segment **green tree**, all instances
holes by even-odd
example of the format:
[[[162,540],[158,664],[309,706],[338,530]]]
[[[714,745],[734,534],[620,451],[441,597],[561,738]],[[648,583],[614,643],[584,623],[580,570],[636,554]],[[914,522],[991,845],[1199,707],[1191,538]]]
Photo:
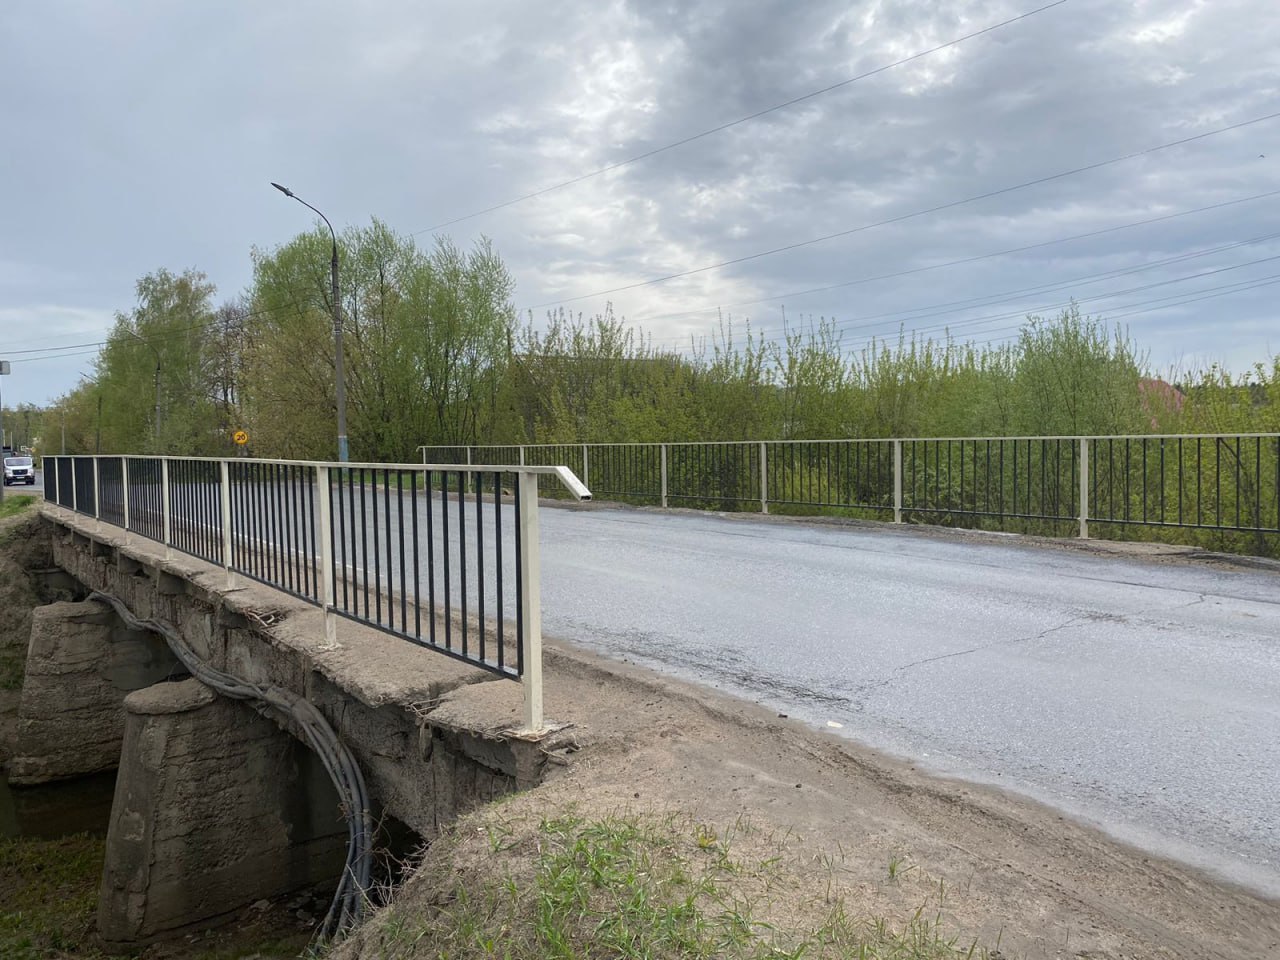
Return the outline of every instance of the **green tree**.
[[[118,452],[164,452],[192,455],[209,454],[225,450],[213,401],[214,364],[216,337],[212,304],[214,289],[202,273],[189,270],[177,276],[162,268],[136,282],[137,304],[131,312],[117,312],[114,327],[96,362],[96,388],[103,398],[101,425],[103,451]]]
[[[472,444],[492,431],[514,330],[513,283],[501,260],[486,240],[467,253],[443,238],[428,252],[375,220],[369,227],[344,231],[339,241],[348,431],[354,460],[407,460],[418,444]],[[245,328],[239,395],[257,454],[331,459],[336,451],[335,370],[329,276],[329,236],[319,227],[268,253],[255,250],[251,323]]]

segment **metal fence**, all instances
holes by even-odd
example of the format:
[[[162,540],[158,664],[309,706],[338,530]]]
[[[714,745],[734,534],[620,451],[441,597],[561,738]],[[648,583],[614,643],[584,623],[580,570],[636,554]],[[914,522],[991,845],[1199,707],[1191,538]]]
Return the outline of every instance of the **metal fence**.
[[[45,500],[179,551],[223,567],[231,586],[239,575],[261,582],[323,607],[328,637],[336,636],[336,617],[363,623],[524,684],[526,730],[542,728],[540,574],[538,535],[538,480],[547,478],[576,499],[591,499],[586,486],[565,466],[361,464],[118,456],[52,457],[45,457]]]
[[[792,512],[855,512],[905,522],[917,520],[943,524],[1002,527],[1007,523],[1090,537],[1090,524],[1119,528],[1179,528],[1252,536],[1259,552],[1278,551],[1274,536],[1280,532],[1280,434],[1256,434],[866,439],[642,444],[577,444],[419,448],[425,462],[445,453],[461,462],[571,463],[598,496],[633,502],[767,512],[772,508]]]

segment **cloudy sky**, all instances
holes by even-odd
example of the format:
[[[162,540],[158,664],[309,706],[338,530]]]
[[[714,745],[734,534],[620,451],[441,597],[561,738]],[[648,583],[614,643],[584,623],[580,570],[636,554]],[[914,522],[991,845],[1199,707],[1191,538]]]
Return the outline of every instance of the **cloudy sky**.
[[[1280,351],[1280,115],[1280,41],[1274,0],[1071,0],[851,83],[844,82],[1034,10],[1050,0],[651,0],[435,3],[389,0],[297,3],[49,0],[0,8],[0,358],[12,361],[4,403],[53,401],[88,371],[115,312],[133,307],[135,280],[156,268],[203,270],[227,299],[249,283],[251,248],[271,248],[310,226],[309,212],[269,188],[276,179],[324,211],[338,228],[378,218],[425,243],[438,225],[462,245],[490,236],[517,280],[516,305],[541,317],[556,304],[592,315],[610,304],[662,346],[684,349],[728,316],[770,337],[813,317],[835,317],[849,350],[902,328],[987,342],[1011,336],[1025,313],[1055,313],[1074,296],[1084,310],[1123,322],[1158,370],[1220,361],[1239,371]],[[836,88],[739,124],[732,122],[840,83]],[[734,125],[630,163],[635,158],[726,124]]]

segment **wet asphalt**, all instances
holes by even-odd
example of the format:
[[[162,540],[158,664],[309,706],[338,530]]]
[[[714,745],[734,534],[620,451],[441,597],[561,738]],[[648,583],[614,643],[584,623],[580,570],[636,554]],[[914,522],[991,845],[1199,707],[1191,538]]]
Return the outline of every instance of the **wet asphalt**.
[[[915,761],[932,770],[1026,794],[1149,850],[1194,864],[1268,895],[1280,897],[1280,572],[1206,562],[1164,562],[1027,544],[893,529],[857,528],[596,507],[589,510],[542,510],[544,632],[750,698],[821,727]]]

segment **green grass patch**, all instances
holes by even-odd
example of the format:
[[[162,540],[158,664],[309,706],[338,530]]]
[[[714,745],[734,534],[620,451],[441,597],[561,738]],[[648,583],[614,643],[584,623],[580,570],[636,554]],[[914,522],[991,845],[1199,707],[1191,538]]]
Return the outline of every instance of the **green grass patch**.
[[[0,504],[0,520],[15,516],[23,512],[37,502],[39,498],[31,495],[20,495],[6,494]]]
[[[78,834],[50,840],[31,838],[0,839],[0,959],[11,960],[108,960],[119,955],[104,953],[96,941],[96,911],[105,851],[105,837]],[[126,955],[140,960],[284,960],[305,955],[311,931],[301,930],[282,906],[269,915],[252,911],[226,927],[161,942]]]
[[[75,955],[88,946],[93,932],[105,843],[104,838],[79,834],[52,840],[21,838],[0,840],[0,890],[5,891],[0,901],[0,955],[8,960],[44,960],[49,957]]]
[[[727,958],[731,960],[781,960],[785,958],[881,958],[885,960],[945,960],[988,956],[985,951],[944,934],[940,904],[930,913],[923,907],[897,924],[883,918],[862,918],[834,893],[830,881],[793,869],[801,861],[784,845],[748,836],[751,828],[741,822],[725,832],[676,816],[620,816],[591,820],[569,815],[523,825],[490,819],[484,827],[435,844],[418,876],[359,937],[358,954],[349,947],[339,955],[398,960],[581,960],[603,957],[633,960],[672,958]]]
[[[20,495],[6,494],[4,498],[0,503],[0,520],[22,513],[37,502],[39,498],[32,495]]]

